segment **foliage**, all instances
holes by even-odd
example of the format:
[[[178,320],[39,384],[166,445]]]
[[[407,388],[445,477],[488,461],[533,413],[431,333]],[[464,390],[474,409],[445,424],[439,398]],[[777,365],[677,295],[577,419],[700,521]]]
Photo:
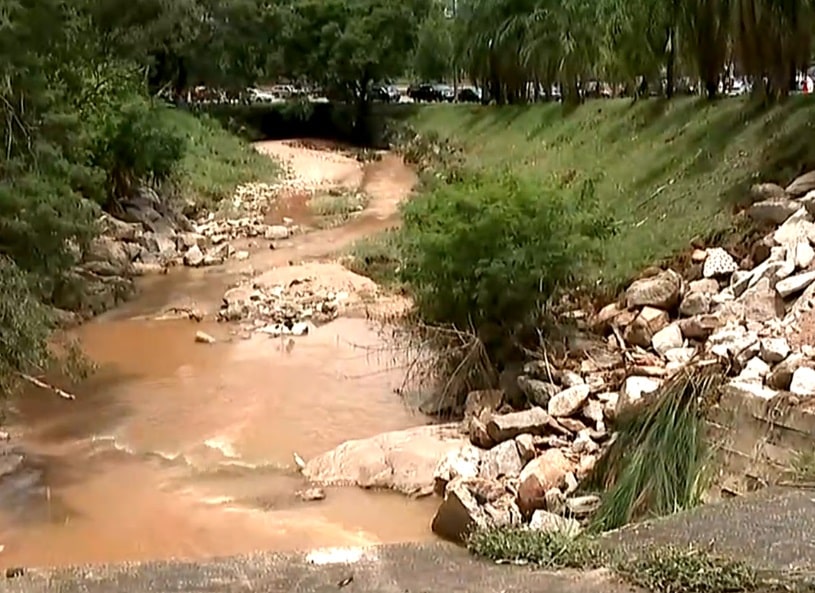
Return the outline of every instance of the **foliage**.
[[[785,186],[800,174],[815,168],[815,144],[808,140],[815,121],[815,105],[809,96],[799,96],[766,110],[745,99],[729,99],[711,103],[693,98],[678,98],[672,101],[642,101],[632,105],[628,100],[591,101],[570,111],[553,102],[531,106],[477,107],[461,105],[443,105],[414,110],[408,122],[424,137],[438,136],[439,142],[427,143],[426,155],[447,144],[456,148],[456,168],[487,173],[506,168],[542,187],[551,185],[554,180],[593,178],[598,199],[613,217],[619,232],[604,241],[603,249],[610,255],[591,273],[597,291],[613,297],[644,268],[684,250],[693,237],[709,238],[729,232],[733,225],[732,206],[747,195],[750,184],[768,180]]]
[[[460,329],[494,327],[512,329],[536,313],[536,307],[551,297],[568,282],[580,277],[583,265],[597,256],[595,241],[609,233],[608,221],[600,215],[590,183],[577,195],[562,189],[542,187],[529,180],[505,172],[495,176],[472,174],[459,183],[440,185],[407,203],[403,210],[403,263],[401,277],[410,286],[420,317],[428,323],[456,327]]]
[[[427,18],[422,22],[418,33],[415,52],[413,59],[413,71],[418,78],[425,81],[441,81],[446,79],[453,73],[454,55],[454,33],[451,21],[444,16],[440,6],[434,6]]]
[[[681,371],[646,400],[621,411],[614,423],[615,440],[598,461],[591,474],[584,483],[584,488],[604,491],[602,505],[592,519],[593,528],[599,531],[615,529],[639,519],[665,515],[695,506],[708,485],[705,480],[710,461],[705,435],[704,409],[717,397],[723,376],[721,369],[714,367],[700,367]]]
[[[133,194],[138,183],[162,184],[172,176],[185,151],[184,138],[173,131],[164,112],[168,108],[152,104],[138,97],[129,103],[122,105],[117,112],[108,113],[94,148],[95,165],[107,173],[106,197],[110,200],[125,198]]]
[[[401,263],[401,255],[400,234],[395,230],[388,230],[381,233],[361,239],[353,244],[348,258],[344,265],[354,272],[372,279],[379,285],[391,286],[398,283]]]
[[[648,550],[639,557],[618,564],[617,571],[630,582],[649,591],[664,593],[726,593],[757,590],[760,583],[759,576],[754,568],[743,562],[713,555],[692,547],[686,548],[668,546]]]
[[[467,541],[468,549],[474,554],[497,561],[530,563],[549,570],[569,568],[587,569],[601,567],[606,560],[606,556],[593,539],[583,536],[575,537],[558,532],[545,532],[524,528],[491,528],[475,531]]]
[[[453,28],[456,53],[449,64],[458,63],[470,80],[481,84],[496,103],[519,103],[544,95],[549,99],[554,84],[560,87],[566,101],[578,101],[594,92],[595,80],[609,82],[612,92],[639,95],[653,89],[672,96],[677,87],[699,79],[709,98],[715,97],[727,65],[734,64],[737,71],[751,78],[757,93],[773,100],[789,94],[796,71],[805,70],[809,65],[815,9],[813,0],[792,0],[780,3],[775,0],[598,0],[459,0]],[[437,42],[442,56],[447,42],[441,37]]]

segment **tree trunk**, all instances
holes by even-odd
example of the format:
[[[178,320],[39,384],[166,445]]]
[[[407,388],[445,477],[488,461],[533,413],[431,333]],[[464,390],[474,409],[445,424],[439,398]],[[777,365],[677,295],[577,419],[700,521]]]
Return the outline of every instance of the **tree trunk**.
[[[370,109],[370,103],[369,88],[370,80],[366,78],[360,81],[360,87],[357,97],[356,114],[353,133],[354,139],[359,145],[366,146],[370,144],[371,138],[369,138],[367,120]]]
[[[718,78],[708,78],[705,82],[705,87],[707,99],[711,100],[715,99],[718,89]]]
[[[666,67],[666,88],[665,92],[668,99],[671,99],[675,93],[675,64],[676,60],[675,33],[673,26],[668,28],[668,45],[669,43]]]

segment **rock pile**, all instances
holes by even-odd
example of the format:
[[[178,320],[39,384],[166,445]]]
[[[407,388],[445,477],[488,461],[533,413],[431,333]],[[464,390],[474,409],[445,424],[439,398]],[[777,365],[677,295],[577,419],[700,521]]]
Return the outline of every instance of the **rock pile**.
[[[815,396],[815,311],[815,171],[797,179],[785,189],[769,183],[753,187],[755,200],[746,213],[768,231],[741,262],[721,246],[693,251],[692,265],[685,276],[671,269],[652,269],[630,285],[620,299],[590,316],[583,312],[573,317],[586,320],[583,329],[602,335],[607,346],[572,363],[580,372],[554,369],[540,360],[527,363],[516,383],[531,409],[515,411],[504,403],[504,391],[474,392],[468,396],[465,424],[471,442],[442,459],[435,473],[439,493],[445,497],[433,522],[434,532],[460,542],[477,527],[528,525],[532,528],[576,533],[600,501],[594,496],[573,497],[580,480],[590,472],[610,437],[606,427],[622,409],[656,391],[665,380],[692,361],[726,360],[732,386],[757,398],[772,399],[782,392],[791,392],[794,400]]]
[[[548,403],[517,412],[507,410],[502,390],[472,392],[468,395],[464,423],[470,442],[451,452],[439,462],[435,472],[437,493],[445,496],[432,523],[433,531],[449,540],[462,541],[476,528],[528,525],[536,529],[565,531],[576,535],[581,530],[581,521],[589,517],[599,504],[599,498],[592,496],[574,496],[580,480],[592,470],[603,443],[609,439],[605,421],[606,413],[616,402],[601,399],[576,373],[563,373],[559,378],[560,385],[524,376],[524,382]]]

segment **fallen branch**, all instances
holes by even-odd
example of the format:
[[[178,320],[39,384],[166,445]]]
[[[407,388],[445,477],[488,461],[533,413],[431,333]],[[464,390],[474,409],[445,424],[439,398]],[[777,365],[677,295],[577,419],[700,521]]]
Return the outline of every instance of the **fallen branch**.
[[[76,399],[75,395],[64,390],[27,374],[19,373],[19,376],[26,381],[40,388],[52,391],[59,396],[65,399],[72,400]]]

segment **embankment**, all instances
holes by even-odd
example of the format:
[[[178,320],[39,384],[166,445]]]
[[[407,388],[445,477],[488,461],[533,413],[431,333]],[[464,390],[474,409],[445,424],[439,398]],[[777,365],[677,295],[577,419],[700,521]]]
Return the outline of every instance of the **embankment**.
[[[507,168],[540,181],[571,186],[587,179],[593,180],[598,197],[609,207],[617,225],[617,234],[607,242],[608,257],[598,274],[613,292],[642,269],[684,250],[694,237],[712,238],[732,231],[734,206],[747,197],[748,186],[758,181],[785,184],[802,172],[815,168],[815,148],[809,133],[815,120],[815,102],[803,95],[771,109],[760,108],[743,99],[726,99],[711,104],[692,97],[666,101],[596,100],[567,111],[559,104],[510,107],[447,105],[422,107],[408,114],[407,121],[422,133],[436,133],[462,146],[466,164],[481,170]]]

